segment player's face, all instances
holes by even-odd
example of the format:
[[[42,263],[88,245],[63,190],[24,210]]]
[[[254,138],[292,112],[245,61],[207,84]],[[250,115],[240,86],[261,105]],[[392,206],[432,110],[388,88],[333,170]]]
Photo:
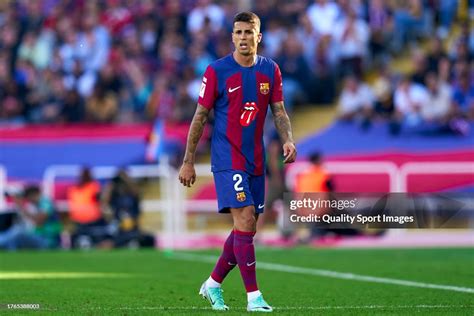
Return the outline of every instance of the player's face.
[[[239,22],[234,22],[234,26],[232,36],[232,40],[234,44],[236,51],[240,54],[246,56],[255,55],[257,52],[258,43],[261,41],[262,35],[259,31],[253,24],[246,22]]]

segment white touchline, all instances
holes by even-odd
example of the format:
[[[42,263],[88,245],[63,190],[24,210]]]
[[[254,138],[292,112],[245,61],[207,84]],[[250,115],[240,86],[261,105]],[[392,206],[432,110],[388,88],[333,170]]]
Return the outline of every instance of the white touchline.
[[[448,285],[435,284],[397,279],[377,277],[361,275],[350,273],[346,273],[320,269],[299,267],[281,264],[262,262],[258,262],[257,265],[258,269],[301,274],[321,276],[342,279],[379,283],[388,284],[392,284],[413,287],[437,289],[459,292],[470,293],[474,293],[474,288],[463,287]],[[171,259],[175,258],[176,259],[192,261],[200,261],[214,264],[218,258],[218,257],[206,255],[200,255],[185,253],[174,253]]]
[[[472,305],[393,305],[389,306],[379,305],[358,305],[339,306],[282,306],[274,307],[275,310],[324,310],[337,309],[341,310],[346,309],[433,309],[472,308]],[[81,308],[81,310],[210,310],[210,307],[196,306],[138,306],[134,307],[130,306],[121,306],[117,307],[89,307]],[[246,310],[246,308],[233,307],[232,310]]]

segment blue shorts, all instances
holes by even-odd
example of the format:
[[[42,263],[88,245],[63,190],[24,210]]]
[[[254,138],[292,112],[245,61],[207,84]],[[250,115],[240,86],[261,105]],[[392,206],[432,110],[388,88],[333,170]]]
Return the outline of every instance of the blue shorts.
[[[265,175],[256,176],[250,175],[244,171],[236,170],[225,170],[214,173],[214,179],[217,195],[219,213],[229,213],[231,208],[240,208],[251,205],[254,205],[256,213],[263,213],[264,209],[265,191]]]

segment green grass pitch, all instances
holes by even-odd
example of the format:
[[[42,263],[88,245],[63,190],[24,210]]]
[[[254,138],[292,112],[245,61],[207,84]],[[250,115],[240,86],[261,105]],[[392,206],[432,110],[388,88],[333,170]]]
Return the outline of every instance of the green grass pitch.
[[[257,266],[259,286],[268,302],[275,307],[275,313],[283,315],[474,315],[474,248],[433,249],[315,249],[299,247],[291,249],[257,248]],[[24,252],[12,253],[0,252],[0,313],[10,314],[67,315],[141,315],[174,314],[203,315],[214,314],[207,302],[197,295],[200,285],[208,276],[213,267],[212,263],[206,262],[210,255],[217,256],[219,252],[215,250],[185,252],[194,256],[184,260],[182,252],[162,252],[154,250],[139,250],[135,251],[117,250],[116,251]],[[276,271],[258,266],[259,262],[270,263],[300,268],[328,270],[341,273],[410,281],[425,284],[447,285],[467,290],[461,291],[412,286],[317,275],[304,272]],[[226,315],[240,315],[245,313],[246,298],[238,269],[234,269],[223,284],[225,300],[231,309]],[[4,304],[41,304],[40,310],[8,310]]]

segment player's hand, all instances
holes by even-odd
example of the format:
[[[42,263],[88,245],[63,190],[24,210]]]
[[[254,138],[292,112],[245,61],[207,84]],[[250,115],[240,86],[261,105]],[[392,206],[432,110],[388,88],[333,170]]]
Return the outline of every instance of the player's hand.
[[[283,144],[283,154],[285,158],[284,161],[284,163],[293,163],[296,159],[297,153],[295,145],[293,142],[285,142],[287,143]]]
[[[196,174],[195,170],[194,165],[193,163],[183,163],[180,169],[179,174],[179,180],[184,186],[191,187],[195,182],[196,178]]]

